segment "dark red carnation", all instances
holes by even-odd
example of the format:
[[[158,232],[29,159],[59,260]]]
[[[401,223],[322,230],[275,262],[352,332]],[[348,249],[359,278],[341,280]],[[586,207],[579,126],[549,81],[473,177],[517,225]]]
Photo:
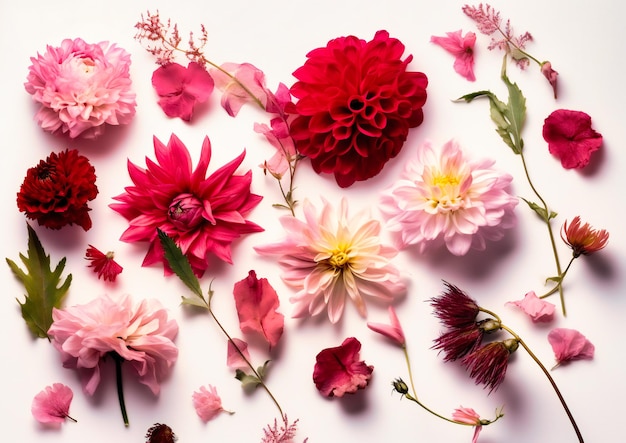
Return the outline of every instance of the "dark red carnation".
[[[405,60],[400,60],[405,48],[398,39],[390,38],[387,31],[378,31],[372,40],[367,42],[354,36],[342,37],[329,41],[326,47],[315,49],[307,54],[307,62],[292,74],[299,80],[291,87],[291,94],[298,99],[295,106],[296,116],[290,124],[290,130],[299,153],[310,158],[314,169],[318,173],[333,173],[339,186],[348,187],[356,181],[362,181],[377,175],[388,160],[398,155],[407,137],[409,128],[416,127],[423,122],[423,106],[426,100],[427,77],[422,72],[407,72],[407,66],[413,58],[410,54]]]
[[[96,179],[95,170],[87,158],[79,154],[77,150],[67,150],[59,153],[51,153],[45,161],[41,160],[37,166],[29,169],[17,195],[17,201],[18,209],[26,214],[27,218],[37,220],[38,224],[51,229],[59,229],[66,225],[79,224],[85,231],[91,228],[92,223],[88,213],[90,209],[86,204],[97,196],[98,190],[95,184]]]
[[[567,169],[579,169],[589,164],[591,153],[599,149],[602,144],[602,135],[595,131],[592,127],[591,117],[587,114],[583,112],[563,109],[559,109],[550,114],[544,121],[543,131],[543,138],[548,144],[550,153],[559,158],[563,167]]]

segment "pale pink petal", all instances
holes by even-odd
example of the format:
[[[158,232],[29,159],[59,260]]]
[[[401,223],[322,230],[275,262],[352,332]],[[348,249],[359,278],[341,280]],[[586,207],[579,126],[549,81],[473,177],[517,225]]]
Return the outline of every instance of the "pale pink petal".
[[[388,308],[390,323],[388,326],[387,324],[368,322],[367,324],[368,328],[372,330],[385,336],[394,341],[401,346],[404,346],[406,341],[402,327],[399,321],[394,308],[390,305]]]
[[[554,328],[548,335],[548,340],[552,347],[558,365],[574,360],[583,359],[593,359],[595,348],[593,344],[582,334],[577,330],[562,328]]]
[[[228,341],[227,350],[227,366],[232,369],[249,369],[248,361],[250,361],[250,355],[248,349],[248,344],[244,341],[240,339],[236,338],[232,338],[232,342],[231,340]]]
[[[73,398],[73,392],[69,387],[61,383],[54,383],[53,385],[48,386],[34,397],[32,404],[31,411],[35,419],[41,423],[54,423],[56,424],[64,422],[69,417],[69,410],[71,402]]]
[[[531,318],[533,322],[549,322],[553,320],[555,311],[555,305],[540,298],[536,295],[534,291],[527,292],[523,300],[508,302],[505,305],[513,305],[520,309]]]

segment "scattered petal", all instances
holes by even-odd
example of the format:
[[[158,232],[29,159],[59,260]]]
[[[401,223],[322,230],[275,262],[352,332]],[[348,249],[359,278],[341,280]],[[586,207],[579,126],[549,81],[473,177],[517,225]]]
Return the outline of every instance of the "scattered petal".
[[[68,419],[76,421],[68,415],[71,402],[73,398],[73,392],[69,387],[61,383],[56,383],[48,386],[34,397],[32,404],[31,411],[35,419],[41,423],[61,423]]]
[[[399,321],[394,308],[390,305],[388,308],[388,311],[390,320],[390,324],[377,323],[369,322],[367,324],[368,328],[387,337],[401,346],[404,346],[406,342],[405,336],[401,325]]]
[[[374,367],[366,365],[364,361],[359,361],[359,352],[362,344],[354,337],[349,337],[339,346],[322,350],[316,357],[316,362],[313,375],[314,383],[321,394],[327,397],[341,397],[347,393],[353,394],[359,389],[364,389],[369,383]]]
[[[455,32],[446,32],[447,37],[435,36],[431,36],[431,42],[437,44],[450,53],[455,57],[454,70],[469,81],[475,81],[474,66],[474,47],[476,39],[476,34],[472,32],[468,32],[465,36],[461,36],[463,31],[459,30]]]
[[[531,318],[533,322],[549,322],[553,320],[555,311],[555,305],[540,298],[536,295],[534,291],[527,292],[523,300],[508,302],[505,305],[512,305],[517,307],[520,309]]]
[[[234,337],[228,341],[227,350],[227,366],[232,369],[247,369],[250,367],[246,361],[250,362],[250,355],[248,349],[248,344],[244,341],[240,339]]]
[[[215,387],[211,385],[206,386],[201,386],[198,391],[194,392],[192,396],[193,405],[199,417],[205,422],[207,422],[215,417],[222,412],[227,412],[223,409],[220,396],[219,396]]]
[[[582,334],[576,330],[564,328],[554,328],[548,335],[548,340],[552,347],[558,365],[574,360],[583,359],[593,359],[595,348],[593,344]]]

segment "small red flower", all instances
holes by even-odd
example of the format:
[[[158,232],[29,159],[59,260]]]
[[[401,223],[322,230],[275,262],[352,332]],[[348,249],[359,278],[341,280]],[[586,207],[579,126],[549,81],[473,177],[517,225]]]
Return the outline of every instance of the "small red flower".
[[[364,389],[368,384],[372,374],[374,367],[366,365],[364,361],[359,361],[359,352],[362,344],[354,337],[349,337],[339,346],[322,350],[316,357],[316,363],[314,368],[313,379],[316,386],[322,395],[329,397],[341,397],[347,393],[354,393],[359,389]]]
[[[92,222],[88,213],[90,209],[86,203],[97,196],[98,190],[95,184],[96,179],[95,170],[87,158],[79,154],[77,150],[67,150],[57,154],[53,152],[36,166],[29,169],[17,195],[17,205],[19,210],[25,213],[27,218],[37,221],[39,225],[52,229],[59,229],[66,225],[78,224],[86,231],[91,228]]]
[[[98,274],[98,278],[114,282],[117,276],[117,275],[121,273],[123,269],[114,259],[114,252],[110,251],[105,254],[93,246],[92,245],[88,245],[85,258],[90,261],[88,267],[93,268],[93,271]]]
[[[398,155],[407,137],[409,128],[420,126],[423,120],[422,108],[426,100],[427,77],[422,72],[407,72],[407,65],[413,60],[410,55],[404,60],[400,59],[406,47],[397,39],[390,38],[387,31],[378,31],[372,40],[367,42],[354,36],[342,37],[329,41],[326,47],[314,49],[306,55],[308,60],[292,74],[299,80],[291,87],[291,94],[298,99],[295,108],[296,116],[290,124],[290,132],[296,144],[297,151],[310,159],[316,173],[332,173],[340,187],[347,187],[358,181],[366,180],[378,174],[388,160]]]
[[[609,234],[606,230],[595,230],[587,223],[581,226],[580,216],[576,216],[568,227],[567,221],[564,222],[561,231],[561,236],[564,242],[573,249],[573,254],[576,259],[581,255],[589,255],[598,251],[604,248],[608,242]]]
[[[591,117],[587,114],[583,112],[563,109],[559,109],[550,114],[545,120],[543,128],[543,138],[548,144],[549,152],[555,156],[560,160],[563,167],[567,169],[579,169],[589,164],[591,153],[599,149],[602,144],[603,136],[591,128]]]

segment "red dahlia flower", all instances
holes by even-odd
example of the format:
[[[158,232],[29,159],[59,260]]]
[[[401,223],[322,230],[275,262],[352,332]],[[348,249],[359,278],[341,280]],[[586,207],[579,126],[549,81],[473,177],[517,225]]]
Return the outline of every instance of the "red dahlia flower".
[[[77,150],[67,150],[59,153],[51,153],[45,161],[41,161],[37,166],[29,169],[17,195],[17,205],[19,210],[25,213],[27,218],[37,221],[39,225],[52,229],[59,229],[66,225],[78,224],[86,231],[91,228],[92,223],[88,213],[90,209],[86,204],[97,196],[98,190],[95,184],[96,179],[95,170],[86,157],[79,155]]]
[[[207,254],[213,254],[224,262],[232,263],[230,246],[232,241],[244,234],[262,231],[261,227],[243,218],[260,202],[261,197],[250,192],[251,170],[242,175],[234,174],[244,159],[245,152],[206,178],[206,174],[211,156],[211,146],[208,137],[204,139],[198,165],[193,172],[190,154],[185,145],[173,134],[167,145],[154,138],[154,145],[157,162],[146,159],[147,170],[128,161],[128,171],[134,186],[127,187],[125,192],[115,197],[120,203],[114,203],[109,206],[129,220],[130,224],[120,239],[125,242],[148,241],[150,245],[142,266],[163,262],[166,274],[170,273],[157,232],[158,227],[174,240],[188,259],[195,274],[200,277],[208,267]]]
[[[423,106],[426,100],[427,77],[422,72],[407,72],[407,66],[413,58],[410,54],[405,60],[400,60],[405,48],[398,39],[390,38],[387,31],[378,31],[372,40],[367,42],[354,36],[342,37],[329,41],[326,47],[315,49],[307,54],[308,60],[292,74],[299,80],[291,87],[291,94],[298,99],[295,109],[297,115],[290,124],[290,131],[300,154],[310,158],[314,169],[318,173],[333,173],[339,187],[349,187],[356,181],[362,181],[377,175],[388,160],[398,155],[407,137],[409,128],[416,127],[423,122]]]

